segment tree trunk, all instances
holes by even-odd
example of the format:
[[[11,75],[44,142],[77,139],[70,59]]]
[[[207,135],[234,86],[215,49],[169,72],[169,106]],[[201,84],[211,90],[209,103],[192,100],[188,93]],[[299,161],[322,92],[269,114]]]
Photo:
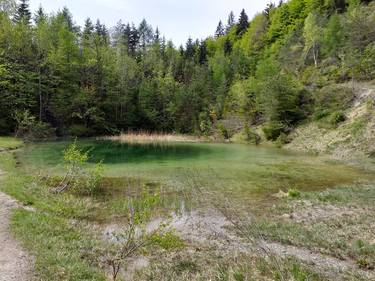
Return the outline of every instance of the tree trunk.
[[[41,80],[41,67],[39,67],[39,78],[38,85],[39,101],[39,121],[42,122],[42,104],[43,100],[42,97]]]

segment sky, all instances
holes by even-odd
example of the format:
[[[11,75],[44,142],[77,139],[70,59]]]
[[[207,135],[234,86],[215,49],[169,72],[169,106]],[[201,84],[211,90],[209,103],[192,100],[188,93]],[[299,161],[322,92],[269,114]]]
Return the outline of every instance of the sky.
[[[169,40],[170,39],[177,45],[184,44],[190,36],[194,39],[203,39],[211,35],[213,35],[220,19],[225,23],[230,11],[234,12],[237,20],[242,9],[244,8],[251,19],[258,12],[262,11],[271,0],[29,0],[30,8],[34,12],[41,4],[45,11],[49,13],[57,11],[65,6],[69,8],[77,24],[82,26],[86,18],[89,17],[94,21],[99,18],[108,28],[113,27],[120,19],[124,22],[133,22],[138,25],[140,21],[144,18],[154,27],[159,27],[160,32]]]

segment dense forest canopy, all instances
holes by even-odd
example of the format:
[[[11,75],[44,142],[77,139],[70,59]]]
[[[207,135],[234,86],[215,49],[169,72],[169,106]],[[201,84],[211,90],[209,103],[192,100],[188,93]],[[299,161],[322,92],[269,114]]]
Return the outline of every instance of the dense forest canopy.
[[[284,3],[270,4],[250,21],[244,9],[237,18],[232,11],[225,22],[220,21],[214,36],[201,40],[188,39],[185,46],[175,47],[171,41],[167,42],[159,30],[152,27],[144,20],[137,25],[120,21],[115,27],[109,28],[100,22],[87,19],[83,27],[77,26],[68,9],[63,9],[54,14],[46,14],[42,7],[35,12],[30,11],[27,1],[0,0],[0,134],[9,134],[16,131],[54,132],[58,135],[88,136],[102,134],[112,134],[128,130],[146,130],[170,132],[208,134],[224,119],[231,115],[240,116],[244,126],[261,125],[268,139],[276,139],[281,133],[287,133],[300,122],[316,113],[319,106],[315,92],[328,82],[339,83],[351,80],[367,80],[375,78],[375,1],[345,0],[291,0]],[[323,117],[334,113],[322,110],[318,113]]]

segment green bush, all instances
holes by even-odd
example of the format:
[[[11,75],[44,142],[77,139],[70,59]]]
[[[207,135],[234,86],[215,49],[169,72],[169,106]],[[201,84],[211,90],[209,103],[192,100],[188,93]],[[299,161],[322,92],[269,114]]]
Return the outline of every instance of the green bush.
[[[36,118],[27,110],[23,111],[17,111],[13,114],[17,124],[16,137],[20,137],[27,141],[44,140],[51,139],[55,137],[55,130],[50,124],[36,121]]]
[[[71,190],[80,194],[85,195],[93,195],[97,193],[103,178],[104,171],[103,166],[101,162],[97,163],[93,168],[87,168],[86,164],[89,158],[88,152],[85,152],[80,149],[75,140],[64,152],[64,160],[66,167],[66,173],[64,177],[61,181],[56,188],[55,192],[60,193],[67,190]]]
[[[291,188],[291,189],[288,190],[288,197],[295,198],[297,198],[301,196],[301,194],[299,190]]]
[[[279,135],[279,136],[276,141],[276,145],[281,148],[281,147],[289,142],[288,137],[288,135],[283,132]]]
[[[83,125],[76,124],[71,126],[70,126],[68,130],[69,135],[75,137],[87,137],[92,136],[93,133],[90,129]]]
[[[257,145],[260,143],[261,139],[259,135],[255,132],[246,124],[243,131],[244,131],[245,139],[246,142]]]
[[[277,140],[281,133],[285,132],[285,126],[282,124],[278,122],[269,122],[271,123],[267,123],[262,129],[264,133],[267,140],[271,140],[273,141]]]
[[[233,136],[233,132],[232,132],[228,129],[221,123],[220,122],[217,126],[218,131],[219,129],[220,134],[223,138],[227,140],[231,138]]]
[[[32,129],[32,133],[31,138],[34,140],[45,140],[52,139],[56,137],[55,130],[50,124],[42,122],[39,122],[35,123]]]
[[[314,99],[315,109],[313,116],[315,120],[320,120],[336,112],[344,111],[350,107],[355,97],[354,91],[349,87],[337,85],[330,85],[318,90],[313,92]]]
[[[346,120],[346,116],[343,112],[339,111],[332,113],[329,118],[329,122],[332,126],[336,126],[345,121]]]

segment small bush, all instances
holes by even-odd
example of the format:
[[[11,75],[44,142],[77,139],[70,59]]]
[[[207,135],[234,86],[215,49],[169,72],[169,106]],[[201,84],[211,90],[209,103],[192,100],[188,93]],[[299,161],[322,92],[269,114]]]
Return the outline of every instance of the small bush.
[[[271,123],[267,123],[263,128],[263,131],[267,140],[271,140],[274,141],[285,131],[285,127],[283,124],[276,122],[269,122]]]
[[[66,173],[64,177],[59,184],[55,191],[55,192],[59,193],[69,189],[84,195],[92,195],[98,191],[101,182],[103,178],[103,167],[101,162],[96,164],[95,167],[90,169],[85,167],[85,165],[89,159],[88,152],[84,152],[80,150],[75,140],[75,142],[68,147],[64,152],[64,161],[66,165]]]
[[[245,141],[249,143],[257,145],[259,144],[261,140],[260,136],[256,133],[246,124],[244,129]]]
[[[161,234],[155,234],[151,239],[153,243],[151,244],[159,246],[165,250],[169,250],[180,249],[184,247],[184,242],[172,231],[168,231],[168,232]]]
[[[26,111],[16,111],[13,118],[17,121],[16,137],[20,137],[27,141],[45,140],[55,138],[55,130],[50,124],[42,122],[37,122],[34,116],[33,117],[27,109]]]
[[[288,190],[288,197],[293,198],[297,198],[301,196],[300,190],[299,192],[297,189],[292,189],[294,188]]]
[[[281,148],[281,147],[289,142],[288,136],[283,132],[279,135],[279,136],[276,141],[276,146]]]
[[[231,138],[233,136],[233,132],[232,132],[228,129],[221,123],[220,122],[217,126],[217,128],[219,131],[222,137],[227,140]]]
[[[88,137],[92,135],[93,134],[92,130],[91,130],[85,126],[84,125],[80,125],[76,124],[69,127],[68,131],[69,135],[73,136],[74,137]]]
[[[333,126],[338,126],[338,125],[346,120],[346,115],[341,111],[336,111],[331,114],[329,118],[329,123]]]

